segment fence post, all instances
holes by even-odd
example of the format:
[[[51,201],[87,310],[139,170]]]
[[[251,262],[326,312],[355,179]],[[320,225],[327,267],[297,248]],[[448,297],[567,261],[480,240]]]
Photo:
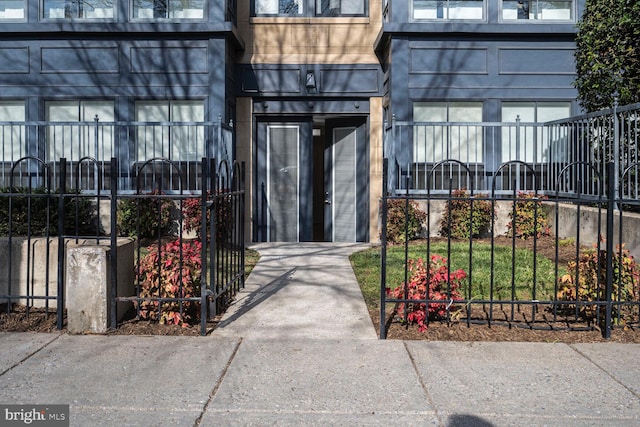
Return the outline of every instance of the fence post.
[[[381,255],[380,278],[380,314],[379,327],[380,339],[386,339],[386,334],[385,319],[386,315],[385,311],[386,305],[386,256],[387,234],[387,217],[388,171],[388,158],[384,158],[383,163],[382,192],[381,207]]]
[[[64,304],[65,259],[64,217],[65,219],[64,204],[66,189],[66,158],[60,158],[60,163],[58,209],[58,265],[57,288],[57,329],[60,330],[63,328]],[[50,189],[52,188],[48,187],[48,197],[51,197]],[[47,265],[50,263],[47,259]]]
[[[615,187],[612,194],[615,196],[614,207],[615,209],[616,205],[616,201],[620,198],[619,189],[620,159],[620,143],[618,111],[618,97],[614,96],[613,113],[614,139],[614,160],[613,158],[614,166],[614,175],[613,173]]]
[[[207,203],[207,196],[209,189],[209,166],[207,158],[202,158],[201,190],[201,227],[200,231],[201,245],[201,308],[200,313],[201,331],[201,335],[206,335],[206,325],[208,309],[207,274],[208,274],[207,243],[208,238],[207,215],[208,206]]]
[[[110,291],[111,303],[111,329],[116,329],[118,320],[117,317],[117,300],[118,296],[117,287],[117,239],[118,235],[117,212],[117,206],[118,200],[117,196],[118,190],[118,175],[119,167],[117,158],[111,157],[110,184],[110,189],[111,193],[110,202],[110,249],[111,287]]]
[[[612,178],[612,174],[616,173],[616,162],[609,162],[607,165],[607,172],[608,176],[607,183],[608,187],[607,192],[606,236],[606,280],[605,299],[606,303],[605,308],[605,323],[603,331],[603,337],[608,340],[611,336],[612,320],[612,302],[613,280],[613,261],[614,239],[614,212],[616,200],[616,191],[615,184],[616,180]],[[602,312],[599,308],[598,312]]]

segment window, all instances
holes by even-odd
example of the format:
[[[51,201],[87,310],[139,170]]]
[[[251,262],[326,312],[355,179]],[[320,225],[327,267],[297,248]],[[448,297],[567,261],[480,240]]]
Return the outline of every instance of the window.
[[[113,154],[113,128],[109,126],[101,126],[98,130],[96,139],[95,117],[98,117],[100,122],[114,122],[114,103],[110,101],[73,101],[50,101],[45,104],[45,115],[47,121],[54,122],[48,128],[47,135],[48,161],[55,161],[63,157],[70,161],[78,161],[84,157],[91,157],[97,160],[110,160]],[[65,124],[54,124],[58,122]]]
[[[503,102],[502,107],[502,121],[507,123],[514,122],[518,119],[523,124],[519,127],[514,126],[502,128],[502,162],[513,160],[519,160],[528,163],[538,163],[547,162],[551,154],[558,149],[563,149],[563,141],[550,141],[547,134],[542,127],[535,127],[530,123],[541,123],[571,117],[571,102]]]
[[[13,124],[3,123],[0,126],[0,161],[3,162],[14,162],[26,155],[25,132],[25,126]],[[0,101],[0,122],[21,122],[25,121],[25,103],[22,101]]]
[[[480,163],[483,159],[483,135],[481,126],[454,124],[455,123],[477,123],[482,122],[482,102],[422,102],[414,104],[414,127],[413,162],[435,163],[447,159],[455,159],[465,163]]]
[[[43,0],[43,7],[42,16],[46,19],[114,19],[114,0]]]
[[[484,18],[484,0],[413,0],[412,14],[414,20],[480,20]]]
[[[503,0],[502,5],[502,16],[503,20],[538,20],[547,21],[556,20],[569,21],[573,19],[573,0],[546,1],[542,0]]]
[[[204,19],[204,12],[205,0],[133,0],[133,19]]]
[[[0,20],[21,20],[26,17],[25,8],[25,0],[0,0]]]
[[[253,16],[301,16],[335,17],[344,16],[367,16],[368,12],[367,8],[368,0],[253,0]]]
[[[182,125],[178,122],[204,122],[204,101],[196,101],[186,100],[184,101],[137,101],[135,109],[136,121],[142,122],[138,128],[137,137],[137,161],[144,161],[156,157],[161,157],[177,161],[198,161],[205,156],[204,126]]]

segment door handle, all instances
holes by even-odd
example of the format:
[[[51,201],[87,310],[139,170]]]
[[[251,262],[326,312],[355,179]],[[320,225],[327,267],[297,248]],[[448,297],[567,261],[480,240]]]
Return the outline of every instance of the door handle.
[[[327,205],[331,205],[331,201],[329,195],[329,193],[327,192],[325,192],[325,198],[324,203]]]

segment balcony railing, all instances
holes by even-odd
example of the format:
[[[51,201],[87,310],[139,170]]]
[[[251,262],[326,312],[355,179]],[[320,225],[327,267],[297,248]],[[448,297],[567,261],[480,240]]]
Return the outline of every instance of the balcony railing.
[[[450,189],[464,188],[478,192],[512,193],[516,191],[537,191],[550,194],[555,191],[591,195],[600,194],[600,186],[606,187],[605,164],[612,161],[615,165],[616,190],[622,198],[637,200],[640,195],[640,183],[637,171],[640,161],[637,147],[640,140],[640,103],[601,112],[547,123],[526,123],[518,121],[509,123],[402,122],[395,120],[386,126],[384,156],[390,159],[389,172],[390,188],[404,191],[408,185],[411,192],[444,192]]]
[[[53,183],[59,182],[58,159],[64,158],[72,165],[67,170],[67,187],[85,191],[103,191],[110,188],[110,162],[113,157],[119,159],[118,191],[128,191],[138,187],[153,189],[162,180],[162,187],[177,190],[200,191],[201,159],[208,158],[231,161],[233,157],[233,132],[231,127],[218,122],[101,122],[97,120],[93,122],[0,122],[0,187],[33,185],[44,186],[46,179],[51,179]],[[167,167],[165,163],[156,163],[141,170],[143,163],[154,158],[163,158],[171,161],[175,167]],[[42,165],[48,165],[50,177],[45,176]],[[179,170],[182,176],[175,176]]]

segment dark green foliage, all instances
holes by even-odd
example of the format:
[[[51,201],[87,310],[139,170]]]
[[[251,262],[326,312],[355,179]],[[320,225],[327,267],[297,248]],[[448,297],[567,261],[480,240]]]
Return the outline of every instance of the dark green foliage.
[[[560,301],[591,303],[599,301],[606,301],[606,274],[607,266],[606,262],[607,254],[606,250],[595,248],[591,250],[583,250],[580,254],[578,260],[569,262],[567,268],[568,273],[559,278],[557,298]],[[617,247],[612,256],[613,275],[612,292],[612,302],[632,302],[637,301],[640,282],[640,267],[628,250],[624,249],[623,245]],[[594,319],[598,317],[603,321],[604,308],[595,304],[578,306],[579,314],[586,319]],[[626,315],[637,316],[637,308],[631,313],[621,306],[613,305],[613,314],[617,323],[618,319],[624,324]],[[560,310],[572,312],[576,309],[576,305],[563,305]]]
[[[574,83],[579,93],[579,100],[583,108],[589,112],[612,107],[616,92],[621,105],[631,104],[640,101],[640,3],[636,0],[587,0],[584,13],[578,24],[577,47],[575,52],[577,77]]]
[[[12,192],[7,188],[0,188],[0,236],[9,236],[9,205],[11,199],[11,230],[12,236],[46,236],[48,227],[48,236],[58,236],[59,204],[59,192],[55,191],[48,195],[47,190],[40,187],[31,189],[27,188],[14,188]],[[93,236],[97,235],[97,213],[90,199],[85,197],[74,197],[78,192],[71,190],[65,198],[64,203],[64,234],[70,235]]]
[[[452,238],[465,239],[472,237],[479,237],[487,232],[495,215],[490,202],[486,200],[476,200],[476,198],[486,197],[482,195],[476,195],[472,198],[467,191],[463,189],[452,191],[452,198],[447,201],[441,222],[440,232],[442,236],[451,236]]]
[[[171,214],[174,204],[170,199],[161,197],[159,192],[155,191],[146,195],[159,196],[157,197],[149,197],[123,198],[118,202],[117,211],[117,222],[119,235],[123,236],[143,238],[153,237],[157,237],[158,234],[163,235],[170,230],[172,223],[172,218]]]
[[[548,213],[540,200],[544,200],[548,199],[546,196],[533,193],[523,192],[519,192],[515,204],[515,212],[512,208],[509,213],[510,222],[507,224],[509,236],[513,236],[514,228],[516,237],[526,239],[534,236],[538,238],[542,236],[549,236],[551,232],[548,222]]]
[[[388,207],[387,216],[387,242],[392,244],[403,243],[407,240],[414,240],[419,237],[423,229],[423,224],[427,218],[427,214],[419,208],[416,202],[410,201],[407,206],[407,200],[392,199],[387,202]],[[405,229],[408,225],[408,230]]]

